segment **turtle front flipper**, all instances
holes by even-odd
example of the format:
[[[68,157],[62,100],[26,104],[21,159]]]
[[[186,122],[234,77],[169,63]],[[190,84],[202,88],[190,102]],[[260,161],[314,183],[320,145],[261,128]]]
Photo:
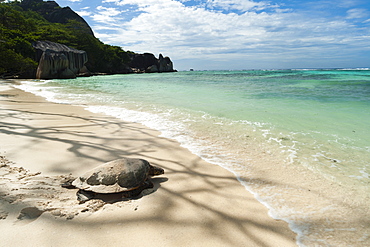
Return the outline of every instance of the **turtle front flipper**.
[[[81,189],[77,191],[76,196],[77,194],[77,200],[80,202],[78,203],[83,203],[94,198],[96,193],[91,191],[86,191]]]
[[[149,180],[147,180],[143,183],[137,188],[133,190],[129,191],[122,192],[122,198],[135,198],[139,197],[139,196],[143,190],[153,188],[154,186],[154,184]]]

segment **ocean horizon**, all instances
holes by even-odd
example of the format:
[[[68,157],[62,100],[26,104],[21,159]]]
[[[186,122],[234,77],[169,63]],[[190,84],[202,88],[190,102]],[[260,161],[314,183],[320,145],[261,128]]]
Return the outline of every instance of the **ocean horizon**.
[[[208,162],[221,166],[234,173],[240,182],[262,203],[268,208],[271,217],[287,221],[292,230],[298,234],[298,243],[302,246],[339,246],[352,246],[369,241],[369,222],[362,220],[369,216],[370,178],[370,133],[368,129],[370,121],[370,68],[335,69],[285,69],[181,71],[174,73],[113,75],[86,77],[69,80],[26,80],[16,87],[43,97],[52,102],[79,105],[92,112],[103,113],[127,121],[140,123],[161,132],[161,136],[178,141],[181,145]]]

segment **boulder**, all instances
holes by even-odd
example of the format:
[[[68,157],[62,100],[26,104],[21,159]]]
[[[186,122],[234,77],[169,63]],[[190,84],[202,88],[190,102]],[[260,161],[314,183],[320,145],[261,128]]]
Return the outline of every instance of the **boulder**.
[[[94,74],[90,72],[85,65],[79,70],[79,74],[76,76],[82,77],[86,77],[91,76]]]
[[[148,67],[145,72],[148,73],[152,73],[159,72],[157,65],[154,64],[154,65]]]
[[[74,49],[69,47],[62,44],[52,42],[48,41],[38,41],[33,43],[33,47],[35,48],[36,52],[36,59],[39,63],[36,74],[36,79],[69,79],[74,78],[80,73],[87,73],[85,65],[87,61],[87,55],[85,51]]]

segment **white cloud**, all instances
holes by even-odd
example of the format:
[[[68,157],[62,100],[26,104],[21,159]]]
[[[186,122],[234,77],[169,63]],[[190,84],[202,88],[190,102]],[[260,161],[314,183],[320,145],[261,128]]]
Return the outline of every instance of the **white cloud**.
[[[101,6],[98,6],[96,9],[98,13],[92,15],[92,19],[97,22],[113,25],[115,23],[120,20],[120,18],[116,16],[123,12],[115,8],[109,8]]]
[[[91,16],[92,14],[92,12],[83,10],[79,11],[76,11],[77,14],[83,17],[86,16]]]
[[[369,11],[365,9],[357,8],[353,8],[355,9],[351,9],[347,11],[347,17],[345,18],[350,19],[356,19],[365,18],[369,16]]]
[[[257,2],[246,0],[207,0],[207,3],[212,6],[216,7],[220,7],[226,10],[237,10],[245,12],[246,11],[257,10],[261,10],[269,7],[273,7],[267,2]]]
[[[361,0],[337,0],[336,3],[339,7],[346,8],[350,8],[357,5],[361,3]],[[331,0],[330,4],[334,3]]]
[[[81,16],[86,17],[90,16],[94,13],[91,11],[87,11],[91,8],[87,6],[88,7],[84,7],[80,8],[80,11],[74,11]]]
[[[301,13],[288,11],[282,8],[270,5],[266,2],[258,2],[235,0],[222,0],[204,1],[216,8],[225,8],[226,12],[217,11],[205,5],[185,6],[186,1],[164,0],[105,0],[104,3],[115,4],[118,8],[109,8],[100,6],[97,13],[92,18],[99,23],[93,26],[96,36],[107,43],[121,46],[125,49],[140,52],[162,53],[169,56],[173,59],[210,59],[214,61],[238,59],[242,61],[256,61],[274,59],[279,62],[281,58],[302,60],[304,56],[310,56],[317,61],[324,57],[339,56],[340,52],[344,52],[343,47],[350,47],[357,43],[362,47],[367,43],[359,41],[365,39],[352,24],[343,19],[312,18]],[[354,9],[348,12],[348,17],[363,16],[364,12],[359,9]],[[276,11],[268,13],[256,11],[273,7]],[[226,11],[232,8],[241,11],[238,14]],[[128,6],[132,9],[131,13],[126,11]],[[341,46],[339,53],[334,50]],[[344,3],[350,5],[349,0]]]
[[[99,13],[110,16],[114,16],[119,15],[122,11],[119,10],[115,8],[109,8],[101,6],[99,6],[96,8],[99,12]]]

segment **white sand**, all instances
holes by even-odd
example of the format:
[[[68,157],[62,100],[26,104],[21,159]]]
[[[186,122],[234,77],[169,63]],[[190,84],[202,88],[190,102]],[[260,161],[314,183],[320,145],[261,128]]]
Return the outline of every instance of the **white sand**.
[[[177,142],[160,137],[158,132],[137,124],[122,121],[114,118],[85,111],[81,107],[51,103],[29,93],[2,85],[0,89],[0,176],[0,246],[194,246],[295,246],[295,235],[288,227],[286,222],[275,220],[268,216],[267,209],[254,198],[236,179],[233,174],[222,168],[208,163],[181,147]],[[60,182],[69,174],[78,175],[98,165],[121,157],[144,158],[154,165],[164,168],[166,174],[152,178],[156,188],[144,191],[141,198],[133,200],[120,200],[114,203],[109,203],[99,200],[91,200],[83,204],[78,204],[74,190],[69,190],[59,186]]]

